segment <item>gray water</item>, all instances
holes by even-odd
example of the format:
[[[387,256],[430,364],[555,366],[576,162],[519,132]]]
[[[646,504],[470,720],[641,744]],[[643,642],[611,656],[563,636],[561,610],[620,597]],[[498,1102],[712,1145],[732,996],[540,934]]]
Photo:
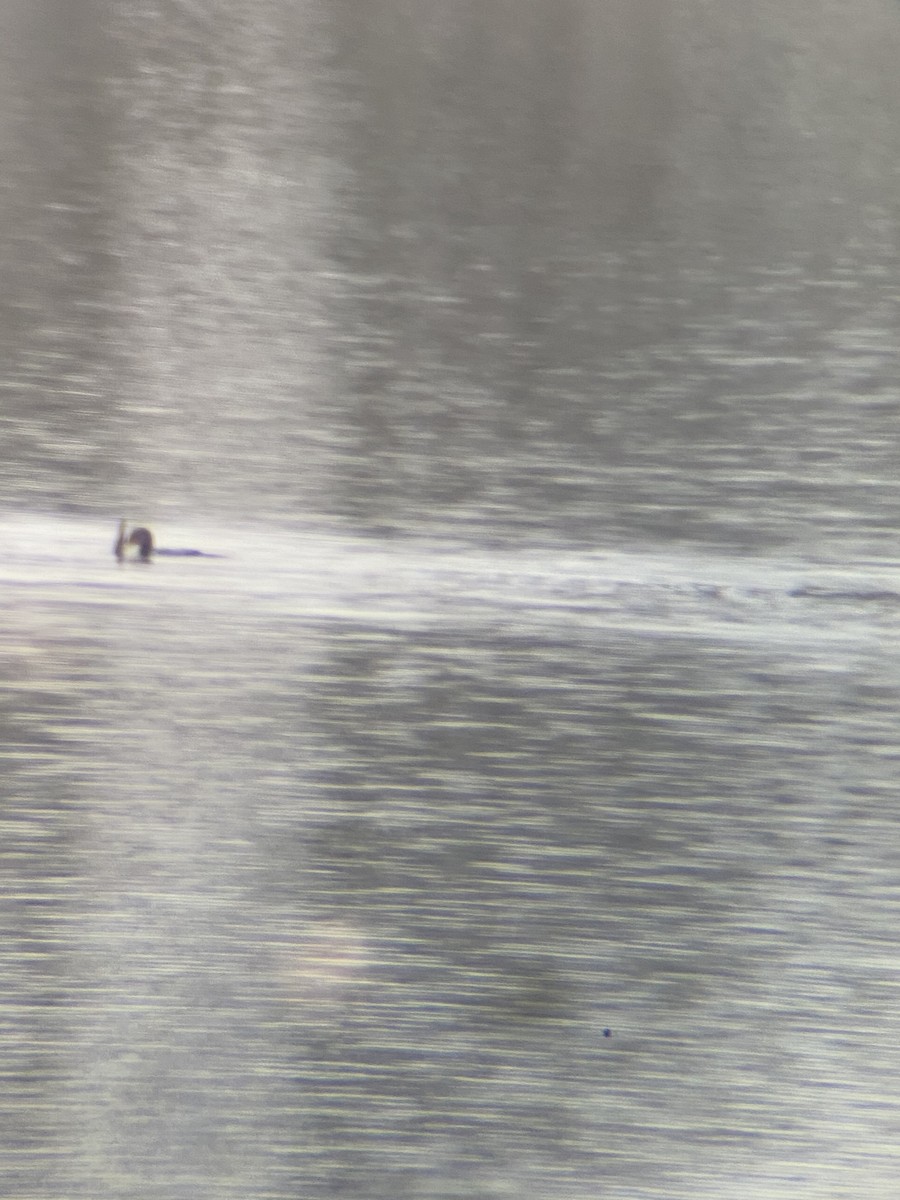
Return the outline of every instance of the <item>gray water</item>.
[[[0,1177],[13,1200],[399,1200],[893,1199],[900,1155],[897,936],[900,555],[896,383],[900,8],[865,0],[848,14],[824,3],[490,0],[475,4],[269,0],[8,0],[0,17],[0,347],[0,864]],[[159,543],[218,555],[118,565],[111,552],[119,516],[151,525]]]

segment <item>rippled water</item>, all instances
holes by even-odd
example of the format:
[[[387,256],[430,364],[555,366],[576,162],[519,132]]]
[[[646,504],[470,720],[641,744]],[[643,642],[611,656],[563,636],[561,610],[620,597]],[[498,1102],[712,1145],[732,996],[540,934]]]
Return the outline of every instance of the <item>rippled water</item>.
[[[108,550],[114,528],[77,520],[20,519],[3,523],[4,971],[6,994],[3,1115],[11,1195],[32,1196],[617,1196],[887,1196],[897,1165],[893,1134],[900,1112],[893,1033],[898,1000],[892,915],[900,828],[895,811],[900,563],[833,566],[767,560],[517,550],[490,554],[452,543],[356,539],[337,530],[185,527],[168,539],[226,555],[119,567]]]
[[[483,1],[327,0],[7,0],[0,13],[0,270],[0,1040],[0,1178],[14,1200],[721,1200],[894,1200],[900,1119],[895,926],[900,675],[896,376],[900,12],[879,0],[819,11],[752,0]],[[151,524],[159,542],[220,556],[118,565],[110,551],[120,515]]]

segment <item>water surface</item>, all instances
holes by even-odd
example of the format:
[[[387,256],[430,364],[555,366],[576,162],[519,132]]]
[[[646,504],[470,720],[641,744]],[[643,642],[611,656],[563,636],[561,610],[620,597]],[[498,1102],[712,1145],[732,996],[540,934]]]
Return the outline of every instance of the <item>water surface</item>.
[[[0,1165],[9,1195],[26,1200],[318,1200],[606,1199],[893,1200],[897,1180],[896,921],[898,686],[897,218],[900,10],[885,0],[842,6],[741,0],[517,2],[222,0],[8,0],[0,17],[0,269],[0,858],[2,862]],[[160,543],[222,555],[119,567],[110,551],[120,515],[153,528]]]
[[[900,564],[845,569],[784,561],[525,550],[486,554],[460,544],[376,542],[310,526],[303,535],[188,527],[177,537],[228,556],[118,567],[97,522],[21,518],[4,523],[4,689],[7,1038],[10,1085],[3,1120],[20,1195],[490,1195],[613,1196],[856,1195],[858,1178],[885,1194],[896,1165],[889,1134],[900,1105],[890,1047],[896,996],[890,915],[898,831],[893,812]]]

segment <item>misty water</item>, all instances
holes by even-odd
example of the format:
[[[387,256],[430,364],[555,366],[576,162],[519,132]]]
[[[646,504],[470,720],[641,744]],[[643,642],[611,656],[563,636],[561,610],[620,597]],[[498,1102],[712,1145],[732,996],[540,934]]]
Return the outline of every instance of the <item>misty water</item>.
[[[881,0],[855,4],[617,0],[366,0],[7,0],[0,15],[0,346],[0,914],[0,1178],[13,1200],[521,1200],[852,1200],[896,1195],[900,1093],[898,945],[900,610],[898,399],[900,6]],[[151,526],[160,545],[210,554],[118,564],[112,550],[119,518]]]

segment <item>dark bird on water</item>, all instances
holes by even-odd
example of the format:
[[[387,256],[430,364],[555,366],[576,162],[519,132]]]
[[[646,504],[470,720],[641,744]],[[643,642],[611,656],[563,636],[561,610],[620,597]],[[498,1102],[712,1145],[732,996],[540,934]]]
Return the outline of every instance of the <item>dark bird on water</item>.
[[[187,557],[219,558],[223,556],[192,549],[176,549],[156,547],[151,531],[144,527],[135,527],[129,531],[127,520],[121,519],[119,525],[118,532],[114,547],[114,554],[119,562],[128,561],[143,563],[151,563],[153,555]]]
[[[136,527],[128,534],[127,523],[123,518],[119,524],[118,534],[114,547],[114,554],[121,563],[128,555],[129,547],[135,547],[137,560],[143,562],[150,562],[154,548],[153,535],[146,527]]]

